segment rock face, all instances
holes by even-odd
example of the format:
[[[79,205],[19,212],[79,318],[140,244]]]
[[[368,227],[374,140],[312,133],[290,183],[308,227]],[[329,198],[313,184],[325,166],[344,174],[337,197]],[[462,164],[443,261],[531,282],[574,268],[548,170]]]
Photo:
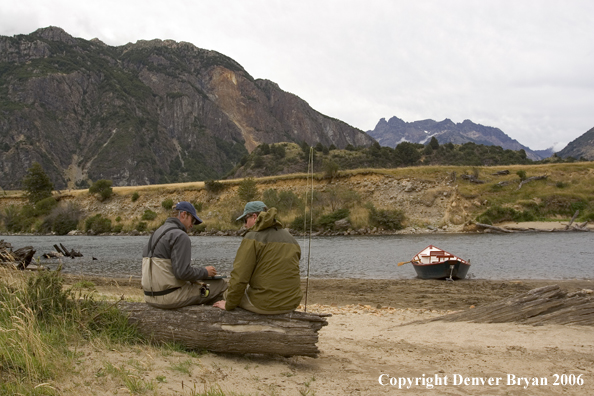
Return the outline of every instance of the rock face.
[[[426,144],[434,136],[440,144],[451,142],[455,144],[463,144],[469,142],[473,142],[477,144],[501,146],[502,148],[517,151],[523,149],[531,160],[539,160],[553,154],[552,149],[550,152],[542,151],[538,153],[522,145],[497,128],[485,126],[466,120],[461,123],[455,123],[448,119],[438,122],[431,119],[411,122],[406,122],[396,117],[392,117],[387,122],[385,118],[381,118],[373,131],[368,131],[368,134],[378,141],[383,146],[395,147],[403,141]]]
[[[34,161],[40,162],[58,189],[72,186],[89,180],[112,179],[115,185],[139,185],[220,178],[259,144],[285,141],[330,144],[343,148],[348,145],[366,146],[375,141],[362,131],[319,113],[298,97],[283,91],[272,81],[254,79],[235,61],[219,53],[198,48],[189,43],[166,40],[143,41],[118,47],[108,46],[96,39],[89,41],[71,36],[58,27],[48,27],[27,35],[0,38],[0,187],[7,189],[19,188],[22,177]]]
[[[572,157],[577,159],[584,158],[590,161],[594,160],[594,127],[573,141],[568,144],[564,149],[557,153],[557,155],[563,158]]]

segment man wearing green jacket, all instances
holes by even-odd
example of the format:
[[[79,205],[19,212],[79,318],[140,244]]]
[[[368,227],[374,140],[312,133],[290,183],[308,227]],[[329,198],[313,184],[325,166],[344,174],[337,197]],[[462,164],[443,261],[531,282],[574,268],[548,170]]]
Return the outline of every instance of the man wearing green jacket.
[[[300,246],[293,236],[288,232],[276,218],[277,208],[268,209],[262,201],[253,201],[246,204],[243,214],[236,220],[243,220],[248,230],[242,241],[235,258],[226,295],[226,300],[219,301],[213,305],[226,310],[232,310],[238,307],[260,314],[279,314],[293,311],[300,304],[302,297],[300,283],[299,262],[301,254]]]

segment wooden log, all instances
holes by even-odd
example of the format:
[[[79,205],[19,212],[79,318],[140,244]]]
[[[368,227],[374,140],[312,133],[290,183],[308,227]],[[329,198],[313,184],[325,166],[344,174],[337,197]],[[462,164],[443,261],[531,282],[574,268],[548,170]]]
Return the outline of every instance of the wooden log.
[[[579,214],[579,210],[576,210],[576,211],[572,217],[569,223],[569,224],[566,225],[565,229],[568,230],[571,226]]]
[[[561,290],[558,285],[551,285],[531,290],[526,293],[487,305],[435,318],[424,322],[435,321],[462,321],[488,323],[500,323],[511,322],[534,325],[555,324],[583,325],[594,326],[594,303],[593,292],[589,290],[569,294]]]
[[[516,232],[509,229],[504,228],[490,225],[481,223],[475,223],[477,227],[482,228],[493,230],[498,232],[507,233],[511,233]]]
[[[129,321],[137,327],[141,334],[155,342],[177,342],[190,349],[204,350],[223,353],[238,353],[273,354],[287,356],[295,355],[317,357],[319,350],[316,344],[318,340],[318,331],[327,324],[326,315],[321,315],[295,311],[291,313],[278,315],[260,315],[238,308],[232,311],[226,311],[211,306],[197,305],[171,310],[155,308],[145,303],[122,302],[117,306],[129,315]]]
[[[36,250],[34,250],[32,246],[25,246],[27,247],[20,248],[12,252],[12,255],[17,263],[17,268],[21,269],[25,269],[31,262]]]
[[[540,180],[548,178],[548,176],[547,175],[543,175],[541,176],[534,176],[521,181],[518,186],[517,190],[521,189],[521,188],[523,185],[536,180]]]

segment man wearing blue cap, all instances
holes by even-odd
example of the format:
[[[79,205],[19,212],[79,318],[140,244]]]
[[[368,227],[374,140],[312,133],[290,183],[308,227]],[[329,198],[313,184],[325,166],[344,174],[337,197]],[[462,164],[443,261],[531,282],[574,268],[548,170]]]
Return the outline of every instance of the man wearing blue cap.
[[[227,310],[232,310],[237,307],[261,314],[278,314],[291,312],[297,308],[302,298],[300,279],[299,264],[301,253],[300,246],[293,236],[288,232],[276,218],[277,208],[268,209],[262,201],[253,201],[246,204],[242,215],[236,220],[243,220],[248,231],[244,237],[236,254],[229,282],[229,287],[225,295],[226,300],[216,302],[213,306]]]
[[[228,286],[224,280],[208,280],[208,284],[199,281],[217,274],[216,269],[212,266],[201,268],[191,266],[191,242],[187,233],[194,225],[202,222],[198,216],[193,205],[183,200],[175,205],[171,216],[151,236],[147,245],[143,251],[142,274],[142,285],[147,303],[158,308],[171,309],[190,305],[210,303],[220,299]]]

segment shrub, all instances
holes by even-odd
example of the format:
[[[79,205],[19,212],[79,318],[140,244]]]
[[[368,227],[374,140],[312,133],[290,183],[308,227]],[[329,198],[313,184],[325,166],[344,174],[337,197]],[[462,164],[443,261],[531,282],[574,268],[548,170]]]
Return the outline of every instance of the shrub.
[[[225,184],[222,183],[218,181],[212,180],[208,180],[206,181],[205,182],[205,187],[207,191],[212,193],[217,194],[225,189]]]
[[[47,197],[39,201],[35,204],[36,214],[39,215],[46,215],[50,213],[58,204],[58,203],[55,198],[51,197]]]
[[[242,201],[247,202],[255,200],[259,194],[257,186],[257,182],[252,178],[246,178],[240,182],[237,194]]]
[[[323,216],[319,218],[316,225],[324,229],[330,229],[330,230],[334,229],[334,223],[339,220],[349,217],[350,211],[345,208],[341,208]]]
[[[34,162],[23,179],[22,184],[28,198],[31,203],[35,203],[46,198],[51,197],[53,188],[54,188],[53,184],[38,162]]]
[[[262,200],[266,205],[266,206],[270,208],[273,207],[277,207],[277,209],[280,202],[279,196],[276,190],[277,189],[268,189],[263,192],[262,196]]]
[[[142,221],[138,223],[135,228],[137,232],[142,232],[146,231],[148,227],[147,228],[147,223],[143,221]]]
[[[145,210],[143,215],[142,216],[142,220],[146,220],[149,221],[153,220],[157,217],[157,213],[149,209],[148,209],[146,210]]]
[[[526,171],[522,170],[518,170],[516,173],[520,179],[522,181],[526,180]]]
[[[335,162],[331,160],[324,160],[323,164],[324,174],[326,178],[331,178],[331,179],[335,178],[338,174],[339,169],[339,165]]]
[[[369,205],[369,222],[372,226],[389,230],[399,230],[404,228],[403,221],[404,223],[405,217],[403,211],[397,209],[395,210],[376,209],[373,205]]]
[[[162,207],[167,211],[173,210],[172,209],[174,204],[173,199],[169,198],[163,200],[161,204]]]
[[[307,223],[305,223],[304,215],[299,215],[291,222],[290,227],[292,229],[303,232],[309,230],[310,228],[310,218],[308,214],[306,218],[307,219]]]
[[[115,225],[112,229],[112,232],[116,233],[120,233],[121,232],[123,228],[123,224],[119,224]]]
[[[79,219],[75,216],[69,213],[62,212],[57,214],[52,223],[52,230],[58,235],[66,235],[71,231],[76,230],[78,225]]]
[[[102,218],[101,214],[97,214],[97,215],[87,218],[85,222],[85,230],[88,232],[92,232],[98,234],[103,233],[107,233],[111,231],[111,220],[106,218]]]
[[[296,207],[300,206],[303,202],[295,193],[291,191],[286,191],[284,190],[279,193],[278,198],[279,196],[279,202],[277,207],[279,210],[287,212],[292,210],[295,206]]]
[[[131,197],[131,201],[134,202],[138,200],[139,196],[140,196],[138,192],[134,192]]]
[[[109,198],[113,195],[113,191],[112,186],[113,182],[111,180],[101,179],[94,183],[89,189],[89,193],[93,194],[97,194],[100,201],[103,201]]]
[[[502,207],[495,205],[484,212],[476,218],[477,222],[487,224],[493,224],[505,221],[514,221],[518,222],[523,221],[532,221],[537,219],[532,211],[518,211],[512,208],[508,207]],[[534,208],[533,210],[538,210],[538,208]]]

